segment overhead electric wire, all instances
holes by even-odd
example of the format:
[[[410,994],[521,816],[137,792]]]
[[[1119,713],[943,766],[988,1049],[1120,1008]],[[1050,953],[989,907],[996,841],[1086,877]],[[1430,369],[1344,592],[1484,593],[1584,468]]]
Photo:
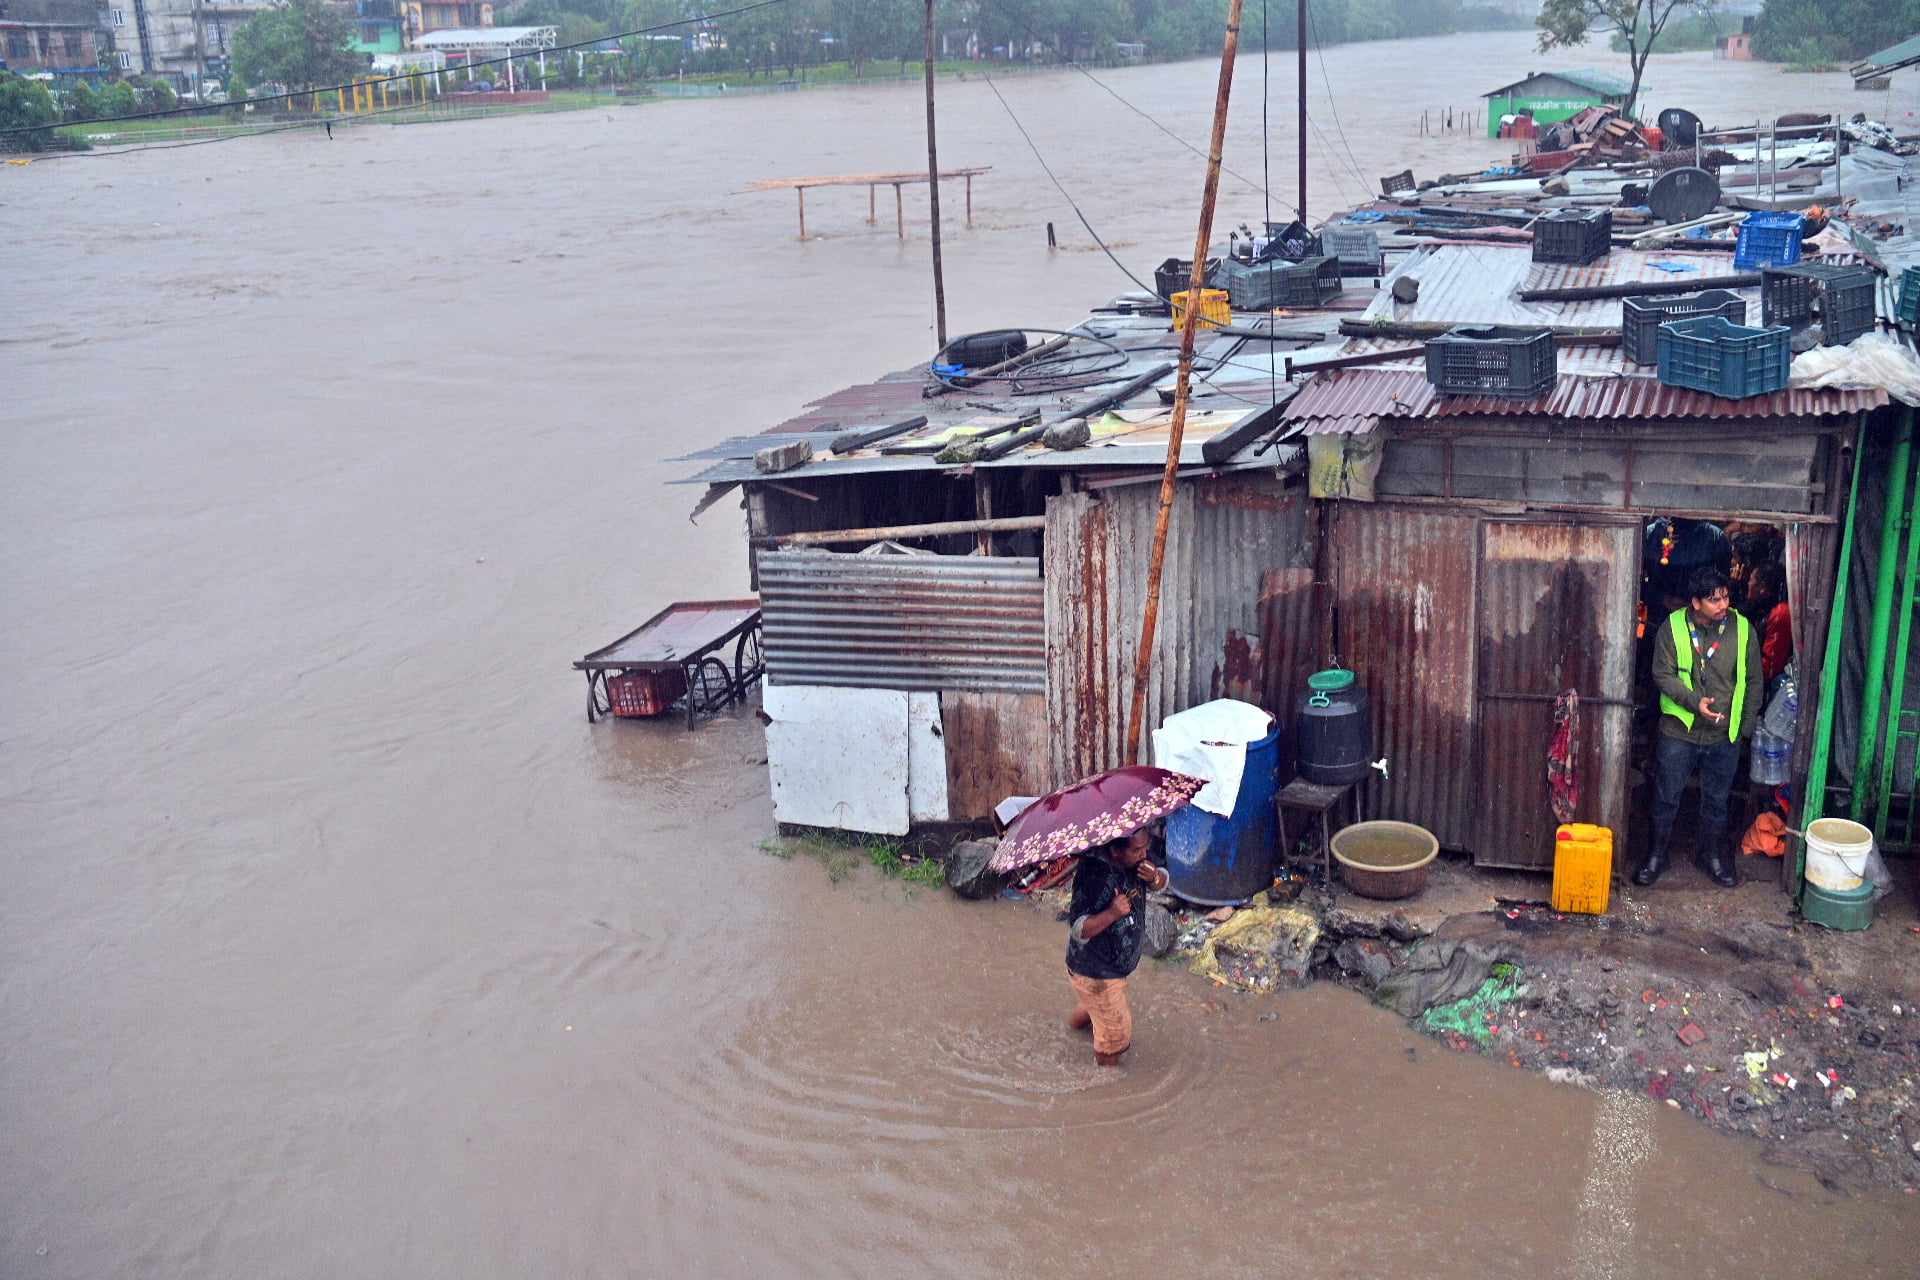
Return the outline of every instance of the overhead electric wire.
[[[1158,119],[1123,96],[1081,64],[1069,60],[1068,65],[1078,71],[1130,110],[1139,115],[1180,145],[1204,159],[1210,159],[1209,153],[1182,137]],[[1262,186],[1222,163],[1221,169],[1251,189],[1257,191],[1264,190]]]
[[[45,125],[19,126],[0,130],[0,137],[60,128],[164,118],[228,110],[362,87],[397,82],[436,72],[412,71],[392,75],[246,99],[239,103],[205,104]],[[512,52],[497,57],[462,64],[462,69],[470,71],[478,68],[586,48],[608,41],[649,34],[686,25],[723,19],[786,3],[786,0],[757,0],[753,3],[731,9],[678,19],[668,22],[547,48]]]
[[[1137,286],[1156,297],[1160,297],[1158,290],[1144,283],[1120,260],[1092,226],[1083,212],[1049,165],[1028,132],[1001,93],[992,77],[983,74],[982,78],[995,95],[1047,176],[1069,205],[1083,226],[1108,258]]]
[[[1318,60],[1329,102],[1329,110],[1341,139],[1349,166],[1364,193],[1368,189],[1366,177],[1361,171],[1356,158],[1353,154],[1339,118],[1333,89],[1325,61],[1323,45],[1317,31],[1317,23],[1310,8],[1307,16],[1312,30],[1315,54]]]

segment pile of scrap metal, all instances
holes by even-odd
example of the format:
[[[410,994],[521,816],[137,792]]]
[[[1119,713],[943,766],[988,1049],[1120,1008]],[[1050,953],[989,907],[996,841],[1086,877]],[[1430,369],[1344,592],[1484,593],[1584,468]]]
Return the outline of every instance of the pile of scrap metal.
[[[1535,174],[1555,172],[1580,163],[1644,158],[1653,148],[1644,127],[1611,105],[1597,105],[1585,109],[1564,121],[1539,127],[1532,151],[1513,158],[1515,166]]]

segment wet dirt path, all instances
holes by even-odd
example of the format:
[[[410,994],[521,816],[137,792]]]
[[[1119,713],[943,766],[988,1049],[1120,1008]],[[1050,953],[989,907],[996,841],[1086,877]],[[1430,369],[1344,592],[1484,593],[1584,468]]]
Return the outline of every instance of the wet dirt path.
[[[819,239],[796,244],[789,199],[731,194],[755,176],[911,167],[920,144],[910,86],[266,139],[7,169],[0,454],[9,536],[0,547],[0,876],[0,1275],[949,1274],[1231,1273],[1276,1264],[1437,1275],[1752,1275],[1752,1268],[1898,1275],[1916,1224],[1913,1199],[1840,1201],[1641,1101],[1609,1101],[1445,1052],[1334,989],[1247,1002],[1156,971],[1140,981],[1140,1050],[1123,1073],[1097,1076],[1063,1031],[1058,928],[1032,914],[825,877],[757,850],[770,825],[757,727],[586,726],[572,659],[671,599],[736,592],[743,579],[738,515],[721,506],[691,528],[669,455],[778,420],[807,397],[925,356],[924,214],[901,247],[852,191],[808,209]],[[947,255],[953,327],[1055,323],[1124,284],[1080,232],[983,85],[943,90],[942,157],[994,166]],[[1188,241],[1200,165],[1077,75],[1012,80],[1004,90],[1096,225],[1141,272]],[[1359,175],[1470,167],[1500,154],[1481,138],[1414,139],[1416,111],[1548,64],[1519,36],[1347,48],[1325,55]],[[1844,83],[1681,59],[1657,79],[1738,106],[1831,103]],[[1112,83],[1189,138],[1204,138],[1212,76],[1193,64],[1113,73]],[[1230,163],[1257,174],[1255,62],[1243,67]],[[1357,198],[1359,179],[1315,141],[1316,188]],[[1243,187],[1221,209],[1227,223],[1259,216]]]

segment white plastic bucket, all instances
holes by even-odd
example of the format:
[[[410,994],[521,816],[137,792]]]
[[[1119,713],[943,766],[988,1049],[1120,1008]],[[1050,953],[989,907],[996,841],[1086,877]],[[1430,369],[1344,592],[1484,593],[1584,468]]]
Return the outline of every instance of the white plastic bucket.
[[[1831,891],[1857,890],[1865,878],[1867,862],[1874,845],[1871,831],[1859,823],[1837,818],[1821,818],[1812,823],[1806,833],[1807,852],[1806,878],[1820,888]]]

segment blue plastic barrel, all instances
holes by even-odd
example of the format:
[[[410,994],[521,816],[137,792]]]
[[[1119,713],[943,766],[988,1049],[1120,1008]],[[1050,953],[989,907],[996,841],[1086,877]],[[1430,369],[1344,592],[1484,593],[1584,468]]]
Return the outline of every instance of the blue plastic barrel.
[[[1244,772],[1232,814],[1223,818],[1191,804],[1166,819],[1165,856],[1171,892],[1188,901],[1208,905],[1238,905],[1272,884],[1277,845],[1275,804],[1280,731],[1277,727],[1264,738],[1248,744]]]

